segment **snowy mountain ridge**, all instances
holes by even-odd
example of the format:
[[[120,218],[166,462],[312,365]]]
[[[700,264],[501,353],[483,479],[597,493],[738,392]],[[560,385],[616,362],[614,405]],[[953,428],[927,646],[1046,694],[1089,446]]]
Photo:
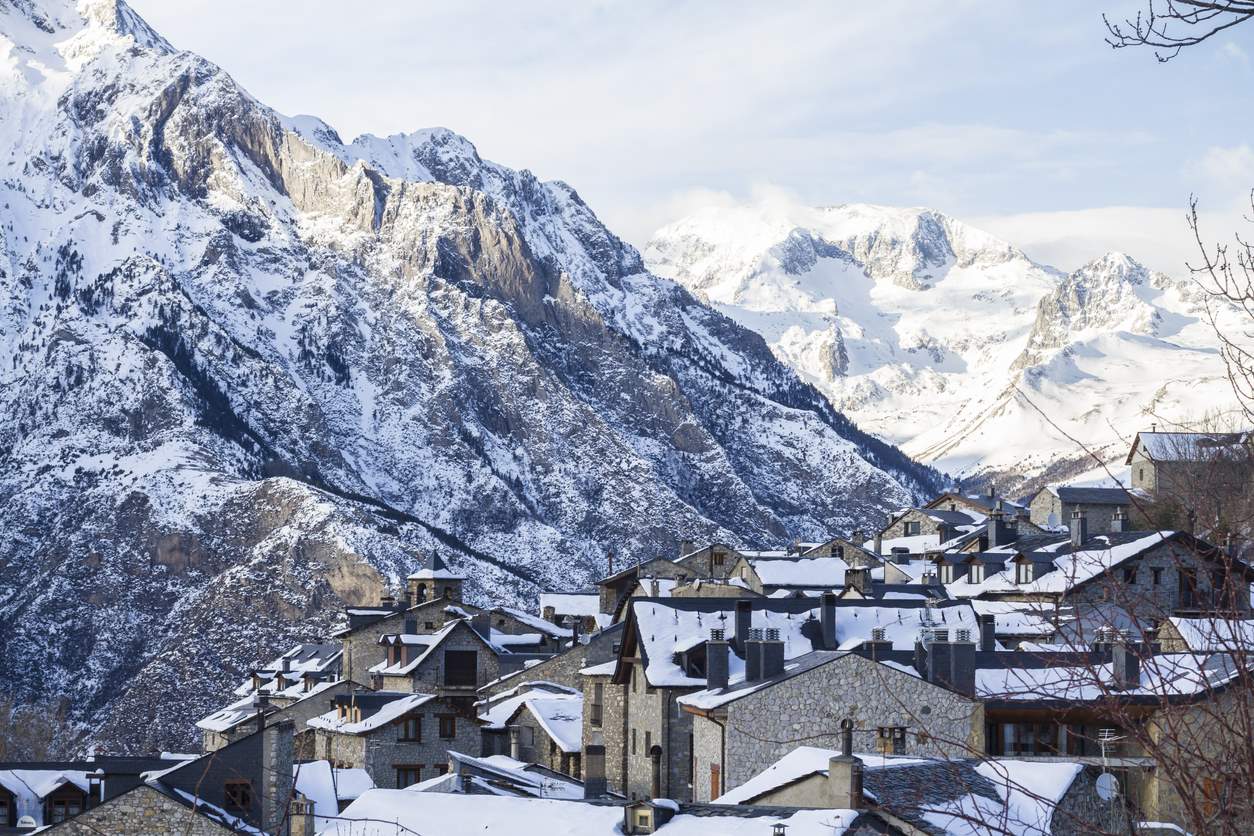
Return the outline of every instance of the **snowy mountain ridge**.
[[[82,731],[111,750],[145,751],[191,745],[191,720],[212,708],[249,662],[324,632],[344,602],[370,601],[435,548],[468,577],[469,599],[527,602],[541,589],[577,587],[604,572],[607,551],[626,559],[672,553],[680,536],[761,545],[860,527],[939,485],[938,475],[858,429],[772,355],[761,339],[644,268],[639,254],[606,229],[571,187],[483,161],[469,141],[443,128],[347,143],[314,117],[284,117],[261,104],[214,64],[170,46],[121,1],[0,0],[0,309],[0,673],[21,702],[59,702]]]
[[[672,277],[725,313],[762,334],[776,354],[863,426],[922,460],[958,476],[995,477],[1006,490],[1023,490],[1093,468],[1095,463],[1072,441],[1077,438],[1111,462],[1121,456],[1131,435],[1151,422],[1202,418],[1203,410],[1232,400],[1197,287],[1147,269],[1125,254],[1109,252],[1070,274],[1034,262],[1010,244],[934,210],[847,204],[812,209],[775,202],[703,209],[658,231],[645,250],[646,263],[658,274]]]

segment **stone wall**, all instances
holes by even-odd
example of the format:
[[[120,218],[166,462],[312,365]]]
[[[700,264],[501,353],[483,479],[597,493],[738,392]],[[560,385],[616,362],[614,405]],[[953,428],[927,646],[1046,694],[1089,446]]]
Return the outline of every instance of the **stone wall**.
[[[1056,806],[1051,821],[1051,836],[1085,836],[1096,832],[1115,833],[1129,833],[1130,829],[1126,809],[1119,799],[1113,803],[1102,800],[1096,790],[1096,780],[1100,772],[1099,768],[1088,766],[1083,769]]]
[[[689,785],[691,720],[691,716],[680,710],[675,698],[694,689],[647,688],[641,665],[637,663],[632,666],[635,673],[633,683],[624,688],[624,705],[626,732],[623,746],[625,766],[624,793],[633,800],[653,798],[653,761],[649,752],[654,745],[662,748],[659,769],[660,796],[680,801],[691,801],[691,789]]]
[[[518,711],[510,726],[526,730],[520,737],[521,750],[519,759],[525,762],[539,764],[577,779],[581,778],[579,766],[581,760],[580,753],[568,754],[548,734],[544,728],[529,710]],[[509,735],[513,732],[506,731],[505,740],[505,753],[513,756]]]
[[[719,764],[724,792],[743,783],[801,744],[836,749],[840,746],[839,722],[846,717],[854,721],[854,747],[857,752],[876,752],[878,726],[905,726],[908,732],[904,753],[936,757],[960,757],[984,751],[984,712],[981,704],[911,675],[853,654],[848,655],[725,705],[725,750],[721,753],[713,747],[719,740],[708,718],[694,737],[701,747],[696,756],[695,801],[709,801],[709,765]]]
[[[386,650],[377,643],[383,635],[396,634],[404,632],[406,620],[414,620],[417,634],[430,634],[443,629],[447,622],[459,617],[444,611],[453,604],[472,614],[476,614],[481,610],[470,605],[443,599],[438,599],[420,604],[405,611],[400,611],[345,635],[342,640],[344,649],[342,660],[344,678],[362,685],[370,685],[369,668],[386,659]]]
[[[586,748],[590,745],[603,745],[605,749],[605,765],[607,785],[610,790],[625,794],[626,742],[625,686],[615,684],[608,675],[583,676],[584,707],[582,729],[582,740],[585,751],[583,758],[584,764],[588,762]],[[596,698],[596,684],[602,685],[602,721],[600,725],[593,724],[593,705]]]
[[[579,671],[584,667],[587,654],[585,645],[580,644],[576,647],[529,667],[513,676],[491,682],[480,690],[479,697],[483,699],[502,693],[530,681],[546,681],[576,689],[581,689],[584,683]]]
[[[284,708],[266,715],[266,724],[270,725],[285,720],[292,720],[295,725],[295,731],[298,735],[307,728],[306,724],[309,719],[327,712],[334,697],[348,693],[352,685],[346,681],[342,681],[305,699],[293,702]],[[205,731],[203,735],[203,752],[215,751],[257,730],[255,720],[250,720],[225,733]]]
[[[230,836],[236,832],[217,823],[145,785],[141,785],[44,832],[74,836],[168,836],[173,833],[182,836]]]

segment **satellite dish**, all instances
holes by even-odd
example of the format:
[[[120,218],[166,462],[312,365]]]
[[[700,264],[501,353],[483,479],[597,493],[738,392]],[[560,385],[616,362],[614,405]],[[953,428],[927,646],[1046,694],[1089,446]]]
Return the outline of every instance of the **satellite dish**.
[[[1113,774],[1107,773],[1102,773],[1096,780],[1096,790],[1097,794],[1102,800],[1109,801],[1115,798],[1119,795],[1119,784],[1117,779]]]

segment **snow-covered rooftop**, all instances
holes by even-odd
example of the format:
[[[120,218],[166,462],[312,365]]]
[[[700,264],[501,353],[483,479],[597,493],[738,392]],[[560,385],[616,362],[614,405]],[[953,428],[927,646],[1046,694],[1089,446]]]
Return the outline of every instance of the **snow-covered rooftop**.
[[[541,593],[539,597],[539,606],[542,612],[546,607],[552,607],[557,615],[588,616],[593,616],[599,613],[599,594],[595,591],[589,592],[549,592]]]
[[[839,557],[814,557],[812,558],[753,558],[747,560],[764,586],[801,586],[830,588],[844,585],[845,571],[849,568],[849,564]]]
[[[408,712],[434,699],[436,695],[428,694],[398,694],[396,698],[385,703],[375,712],[355,722],[346,717],[342,717],[338,711],[334,710],[309,719],[306,723],[308,727],[346,734],[364,734],[372,732],[400,718]]]

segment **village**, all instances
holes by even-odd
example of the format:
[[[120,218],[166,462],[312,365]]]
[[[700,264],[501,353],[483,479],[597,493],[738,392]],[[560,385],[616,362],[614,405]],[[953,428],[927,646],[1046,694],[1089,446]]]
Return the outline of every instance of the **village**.
[[[403,589],[346,608],[342,628],[316,642],[280,649],[197,724],[204,752],[50,763],[0,763],[0,833],[127,834],[164,826],[169,833],[282,835],[519,833],[697,835],[1178,833],[1187,809],[1254,810],[1248,784],[1223,767],[1228,746],[1244,745],[1251,698],[1251,554],[1239,531],[1219,525],[1201,500],[1184,503],[1182,525],[1162,526],[1167,502],[1179,513],[1184,483],[1217,484],[1220,470],[1248,487],[1251,435],[1148,432],[1138,433],[1127,455],[1128,488],[1059,485],[1017,499],[956,489],[890,515],[881,529],[760,551],[682,540],[672,556],[611,558],[595,587],[543,593],[535,612],[469,603],[463,593],[467,578],[437,552],[418,557]]]

